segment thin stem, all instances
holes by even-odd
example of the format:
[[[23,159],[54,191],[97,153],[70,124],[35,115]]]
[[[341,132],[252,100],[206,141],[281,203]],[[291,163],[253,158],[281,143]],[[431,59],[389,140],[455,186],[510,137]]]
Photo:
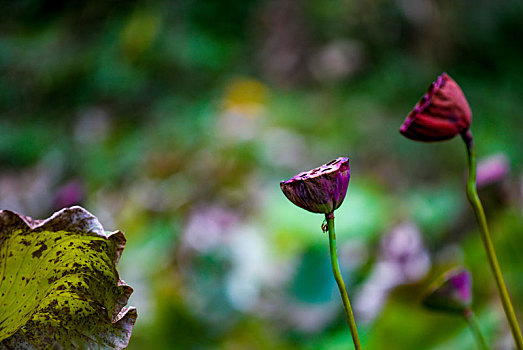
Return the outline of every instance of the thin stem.
[[[465,319],[469,326],[472,332],[479,349],[482,350],[489,350],[489,348],[482,334],[474,314],[471,309],[466,309],[463,314]]]
[[[463,139],[466,143],[468,155],[468,169],[467,196],[475,214],[481,236],[492,272],[494,276],[506,317],[508,321],[516,346],[517,350],[523,350],[523,339],[513,307],[506,287],[498,261],[492,241],[488,228],[485,214],[481,202],[477,193],[476,184],[476,159],[473,140],[470,130],[462,134]]]
[[[329,243],[331,263],[335,279],[337,283],[340,292],[344,307],[346,317],[350,330],[354,344],[355,350],[361,350],[362,348],[360,342],[354,317],[345,285],[340,272],[337,254],[336,241],[336,236],[334,228],[334,213],[326,214],[327,225],[329,236]]]

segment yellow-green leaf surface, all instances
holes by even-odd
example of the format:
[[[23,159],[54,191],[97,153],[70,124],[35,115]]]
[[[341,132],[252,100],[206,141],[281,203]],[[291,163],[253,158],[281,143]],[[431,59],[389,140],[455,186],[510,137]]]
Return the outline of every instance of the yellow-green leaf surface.
[[[125,244],[125,237],[120,231],[106,233],[96,217],[79,206],[61,210],[46,220],[35,220],[7,210],[0,211],[0,349],[121,349],[127,346],[137,316],[135,308],[125,306],[133,289],[119,279],[116,266]]]

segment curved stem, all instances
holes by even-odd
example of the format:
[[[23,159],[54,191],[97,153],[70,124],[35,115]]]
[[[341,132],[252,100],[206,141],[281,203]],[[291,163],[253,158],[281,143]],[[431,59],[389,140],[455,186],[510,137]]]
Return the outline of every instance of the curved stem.
[[[362,348],[360,342],[354,317],[345,285],[340,272],[337,254],[336,241],[336,236],[334,228],[334,217],[333,213],[328,213],[326,217],[329,238],[330,258],[334,276],[338,286],[343,303],[346,317],[350,330],[354,344],[355,350],[361,350]]]
[[[463,314],[465,319],[469,326],[473,334],[479,349],[482,350],[489,350],[489,348],[481,332],[474,314],[471,309],[466,309]]]
[[[473,140],[470,130],[462,134],[463,139],[466,143],[468,155],[468,169],[467,196],[475,214],[481,236],[492,272],[494,276],[506,317],[508,321],[516,346],[517,350],[523,350],[523,338],[518,323],[500,268],[492,241],[488,228],[485,214],[481,202],[477,193],[476,184],[476,159]]]

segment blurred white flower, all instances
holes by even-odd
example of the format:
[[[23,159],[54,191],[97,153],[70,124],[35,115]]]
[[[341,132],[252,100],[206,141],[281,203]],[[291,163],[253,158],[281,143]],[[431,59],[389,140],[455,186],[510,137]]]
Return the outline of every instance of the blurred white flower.
[[[190,215],[189,219],[183,234],[183,244],[199,252],[207,252],[219,245],[224,244],[226,240],[226,236],[231,234],[234,225],[239,224],[239,217],[233,212],[223,207],[216,205],[210,205],[208,206],[197,206]]]
[[[384,236],[381,242],[379,259],[370,273],[369,277],[355,296],[355,309],[362,323],[369,323],[378,315],[384,305],[390,290],[400,285],[419,281],[429,272],[431,265],[430,257],[421,237],[419,229],[414,223],[406,222],[397,226]]]
[[[100,142],[106,139],[111,129],[111,122],[109,114],[107,111],[99,107],[90,107],[78,113],[74,129],[74,135],[76,140],[80,143],[89,143],[91,144]]]
[[[268,161],[277,166],[283,166],[291,168],[298,168],[304,164],[308,158],[307,146],[304,138],[298,134],[286,129],[280,128],[269,128],[261,136],[261,140],[263,143],[265,155]]]
[[[339,39],[328,44],[313,55],[309,62],[309,67],[315,79],[319,81],[337,81],[348,78],[360,71],[363,67],[365,61],[363,48],[357,41],[346,39]]]

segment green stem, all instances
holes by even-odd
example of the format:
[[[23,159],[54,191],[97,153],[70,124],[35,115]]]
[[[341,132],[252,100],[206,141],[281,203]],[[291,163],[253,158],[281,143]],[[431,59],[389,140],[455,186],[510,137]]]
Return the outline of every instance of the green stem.
[[[517,350],[523,350],[523,338],[518,323],[500,268],[488,228],[484,211],[476,189],[476,159],[473,140],[470,130],[462,134],[463,139],[466,143],[468,155],[468,169],[467,194],[468,199],[475,213],[481,236],[492,272],[494,276],[506,317],[510,326],[511,331],[514,338]]]
[[[336,236],[334,228],[334,216],[332,212],[326,215],[326,218],[329,236],[329,243],[331,263],[335,279],[337,283],[340,292],[344,307],[346,317],[350,330],[354,344],[355,350],[361,350],[362,348],[360,342],[354,317],[345,285],[340,272],[337,254],[336,241]]]
[[[488,345],[487,345],[478,325],[475,317],[474,314],[471,309],[466,309],[463,315],[471,330],[477,343],[479,349],[482,350],[489,350],[489,349]]]

